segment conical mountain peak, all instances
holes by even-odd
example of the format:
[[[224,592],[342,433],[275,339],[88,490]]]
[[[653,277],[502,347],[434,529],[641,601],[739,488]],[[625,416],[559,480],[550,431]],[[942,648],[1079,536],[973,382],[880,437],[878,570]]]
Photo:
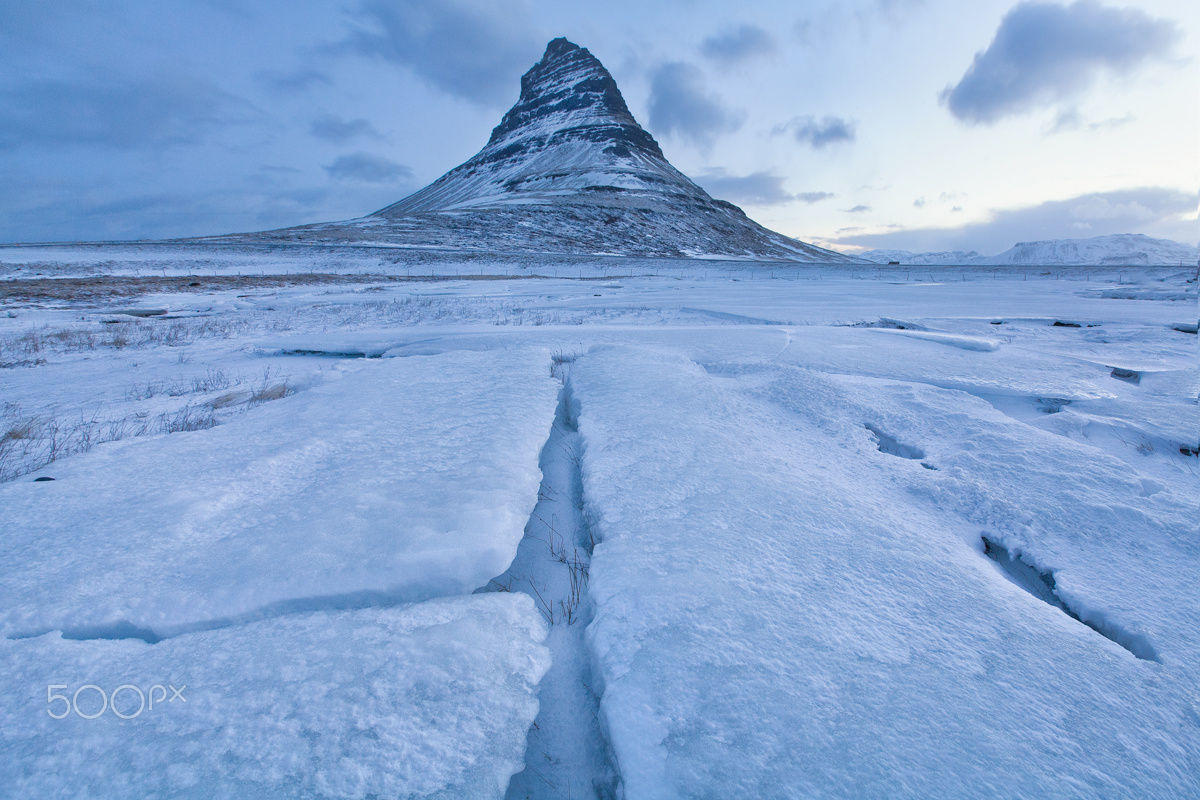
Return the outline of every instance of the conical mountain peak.
[[[362,219],[256,235],[320,241],[370,241],[422,248],[525,253],[598,253],[632,255],[719,255],[723,257],[824,261],[845,260],[842,256],[759,227],[733,204],[714,199],[670,164],[654,138],[640,126],[629,109],[612,75],[592,53],[562,37],[551,40],[541,58],[521,77],[519,97],[492,132],[483,150],[429,185],[402,200]]]
[[[656,141],[640,127],[629,110],[611,73],[587,50],[560,36],[549,43],[543,56],[522,78],[520,97],[494,130],[488,143],[489,148],[524,135],[544,135],[549,132],[584,126],[610,126],[610,136],[647,151],[652,156],[664,158]]]
[[[701,195],[710,202],[702,190],[677,171],[666,160],[656,140],[635,121],[609,71],[587,50],[563,38],[552,39],[541,59],[522,77],[520,97],[493,131],[485,147],[477,155],[422,190],[377,213],[388,217],[467,208],[493,207],[499,204],[560,202],[564,195],[602,187],[613,190]]]

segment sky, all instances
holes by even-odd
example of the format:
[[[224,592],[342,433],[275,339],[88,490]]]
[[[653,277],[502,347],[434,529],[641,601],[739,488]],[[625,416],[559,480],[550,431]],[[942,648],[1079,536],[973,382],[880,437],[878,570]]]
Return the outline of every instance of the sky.
[[[613,74],[637,120],[657,138],[672,163],[716,196],[740,204],[756,221],[794,237],[852,252],[868,248],[1000,252],[1018,241],[1132,232],[1197,243],[1200,172],[1200,5],[1193,0],[1022,2],[1007,0],[802,0],[731,3],[688,0],[591,2],[422,0],[107,2],[0,0],[0,242],[158,238],[258,230],[362,216],[398,200],[476,153],[519,92],[519,78],[558,34],[590,49]]]

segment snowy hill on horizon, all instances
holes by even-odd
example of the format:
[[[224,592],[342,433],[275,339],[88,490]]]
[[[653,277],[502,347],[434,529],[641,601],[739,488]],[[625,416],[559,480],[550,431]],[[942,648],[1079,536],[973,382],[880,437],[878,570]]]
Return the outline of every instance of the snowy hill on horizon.
[[[859,259],[790,238],[755,223],[736,205],[713,197],[669,163],[655,139],[632,116],[612,76],[590,52],[563,38],[551,40],[542,58],[521,78],[521,93],[480,152],[416,193],[361,219],[202,239],[198,241],[377,243],[420,248],[519,253],[681,256],[813,262],[853,262]]]
[[[1200,255],[1197,247],[1166,239],[1157,239],[1141,234],[1114,234],[1080,239],[1061,239],[1020,242],[1000,254],[985,256],[975,251],[916,252],[894,249],[868,250],[857,255],[862,258],[884,264],[894,260],[902,264],[925,265],[1028,265],[1148,266],[1194,265]]]
[[[977,259],[984,258],[978,251],[960,251],[956,250],[918,253],[913,251],[898,249],[875,249],[859,253],[860,257],[877,263],[886,264],[892,261],[897,261],[904,264],[941,265],[960,265],[977,263]]]

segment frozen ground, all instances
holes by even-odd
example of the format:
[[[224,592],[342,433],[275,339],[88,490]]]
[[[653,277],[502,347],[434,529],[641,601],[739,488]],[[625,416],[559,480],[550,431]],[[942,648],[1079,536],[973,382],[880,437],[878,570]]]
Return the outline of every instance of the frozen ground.
[[[396,265],[377,250],[0,247],[0,663],[0,773],[15,796],[575,797],[1180,797],[1200,795],[1200,432],[1196,284],[1181,270],[802,267],[600,259],[524,261],[432,255]],[[132,688],[88,720],[120,686],[186,685],[185,699],[140,712]]]

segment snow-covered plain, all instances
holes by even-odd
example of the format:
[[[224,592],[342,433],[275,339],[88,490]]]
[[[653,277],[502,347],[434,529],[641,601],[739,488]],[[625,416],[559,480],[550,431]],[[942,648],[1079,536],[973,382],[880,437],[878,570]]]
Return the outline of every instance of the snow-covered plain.
[[[380,797],[1184,797],[1200,795],[1200,394],[1194,274],[1179,269],[881,268],[652,260],[421,257],[336,248],[2,248],[0,330],[0,775],[12,796]],[[102,689],[186,684],[186,698],[122,720],[138,703],[129,688],[94,720]],[[45,285],[57,279],[85,289],[74,301]],[[292,275],[269,285],[239,276]],[[342,276],[312,284],[305,273]]]

